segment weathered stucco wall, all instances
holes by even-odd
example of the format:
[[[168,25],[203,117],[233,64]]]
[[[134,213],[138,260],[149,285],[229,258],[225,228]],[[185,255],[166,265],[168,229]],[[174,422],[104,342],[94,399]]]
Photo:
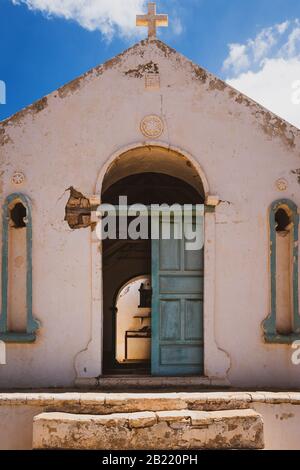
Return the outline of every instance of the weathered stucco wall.
[[[139,126],[145,115],[157,114],[164,120],[164,131],[159,140],[166,146],[181,148],[193,156],[205,173],[210,186],[210,194],[217,194],[222,201],[216,210],[216,276],[215,280],[216,304],[215,320],[217,344],[230,358],[229,381],[236,386],[262,386],[291,387],[300,386],[300,366],[292,366],[290,346],[264,344],[261,324],[270,312],[268,209],[272,202],[281,197],[290,198],[300,207],[299,179],[296,172],[300,167],[300,132],[274,116],[192,64],[159,41],[144,41],[118,57],[48,96],[0,125],[0,152],[1,156],[0,189],[1,203],[11,193],[18,191],[27,194],[32,200],[33,234],[33,312],[42,325],[34,345],[8,345],[7,366],[0,367],[0,387],[64,386],[73,384],[76,376],[75,361],[78,354],[86,348],[91,338],[92,266],[90,228],[72,231],[63,218],[68,195],[65,190],[72,186],[87,195],[94,193],[98,176],[114,153],[137,142],[146,145],[147,141],[141,134]],[[154,70],[160,73],[160,89],[145,89],[145,73]],[[27,179],[21,186],[11,182],[14,171],[23,171]],[[286,191],[279,192],[275,182],[282,177],[288,182]]]

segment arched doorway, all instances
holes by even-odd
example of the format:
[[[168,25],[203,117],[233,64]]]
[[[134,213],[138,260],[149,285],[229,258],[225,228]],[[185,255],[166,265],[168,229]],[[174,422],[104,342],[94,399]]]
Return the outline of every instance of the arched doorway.
[[[131,279],[122,286],[117,295],[115,306],[115,334],[113,339],[115,339],[115,356],[118,364],[130,364],[134,369],[134,366],[144,364],[145,368],[149,367],[151,356],[151,298],[147,299],[144,293],[151,292],[151,279],[149,275],[144,275]]]
[[[131,240],[127,239],[105,240],[102,245],[103,295],[103,374],[123,373],[153,373],[164,375],[203,375],[203,291],[204,261],[203,248],[196,253],[190,254],[176,241],[172,240],[154,244],[150,237],[146,240]],[[203,205],[205,200],[205,187],[196,169],[190,160],[177,152],[158,147],[141,147],[128,151],[112,162],[105,175],[102,186],[102,202],[118,206],[119,196],[126,196],[128,205],[141,204],[148,206],[152,204],[185,205]],[[152,360],[156,356],[156,368],[149,362],[138,361],[138,356],[132,360],[128,357],[121,361],[118,355],[118,337],[116,325],[116,305],[119,291],[128,281],[141,275],[147,275],[153,278],[157,264],[161,265],[157,274],[160,283],[168,284],[167,288],[157,287],[152,297],[152,310],[155,303],[156,321],[152,316]],[[139,330],[136,324],[123,332],[125,336],[130,329]],[[134,317],[138,317],[138,302],[135,306]],[[159,331],[153,331],[153,323]],[[137,338],[132,340],[139,343]]]

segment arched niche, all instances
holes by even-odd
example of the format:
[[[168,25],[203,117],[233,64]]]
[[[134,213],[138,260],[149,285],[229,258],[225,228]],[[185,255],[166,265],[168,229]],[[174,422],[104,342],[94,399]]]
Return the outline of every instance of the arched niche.
[[[0,339],[6,342],[21,343],[27,343],[34,342],[36,338],[36,331],[38,328],[38,323],[34,320],[32,310],[32,229],[31,206],[29,198],[22,194],[18,193],[14,193],[7,197],[3,207],[2,232],[2,298],[0,322]]]
[[[299,257],[298,253],[299,221],[298,209],[296,205],[293,201],[286,199],[276,201],[271,205],[269,218],[270,232],[270,279],[271,301],[271,312],[268,318],[264,323],[265,341],[273,343],[280,343],[287,344],[291,343],[300,337],[300,324],[298,286],[298,261]]]

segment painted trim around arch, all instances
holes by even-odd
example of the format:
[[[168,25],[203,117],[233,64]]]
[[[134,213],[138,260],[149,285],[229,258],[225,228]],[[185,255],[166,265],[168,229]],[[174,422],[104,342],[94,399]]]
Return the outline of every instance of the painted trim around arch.
[[[272,204],[270,208],[269,220],[270,228],[270,268],[271,300],[271,312],[267,319],[264,321],[263,326],[265,341],[269,343],[286,344],[290,344],[300,339],[300,323],[299,300],[298,266],[299,254],[299,248],[298,244],[299,240],[299,218],[298,209],[295,203],[288,199],[279,199]],[[276,327],[276,290],[277,286],[276,275],[276,222],[275,217],[277,210],[281,208],[286,208],[290,211],[293,228],[293,238],[292,242],[293,248],[293,266],[292,270],[293,300],[293,333],[286,335],[278,334]]]
[[[9,343],[33,343],[36,339],[36,332],[39,327],[38,322],[33,318],[32,307],[32,226],[31,203],[28,197],[20,193],[14,193],[7,197],[3,206],[2,225],[2,276],[1,280],[2,284],[2,298],[0,318],[0,340]],[[9,265],[8,261],[9,255],[9,224],[10,218],[9,207],[15,202],[20,201],[25,207],[27,212],[26,221],[26,252],[27,256],[26,277],[26,307],[27,323],[25,332],[15,332],[9,331],[7,323],[8,319],[8,287]]]

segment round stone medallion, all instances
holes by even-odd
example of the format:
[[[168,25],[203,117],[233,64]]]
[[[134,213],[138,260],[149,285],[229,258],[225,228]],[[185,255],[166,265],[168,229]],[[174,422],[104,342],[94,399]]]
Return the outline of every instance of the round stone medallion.
[[[276,181],[276,186],[279,191],[283,191],[287,190],[288,186],[288,182],[283,178],[281,178]]]
[[[24,183],[25,179],[25,177],[24,173],[20,172],[15,172],[12,177],[12,183],[16,185],[20,185],[20,184]]]
[[[141,123],[140,128],[142,133],[145,137],[156,138],[160,137],[163,132],[164,128],[164,125],[162,120],[159,116],[155,115],[149,115],[144,118]]]

